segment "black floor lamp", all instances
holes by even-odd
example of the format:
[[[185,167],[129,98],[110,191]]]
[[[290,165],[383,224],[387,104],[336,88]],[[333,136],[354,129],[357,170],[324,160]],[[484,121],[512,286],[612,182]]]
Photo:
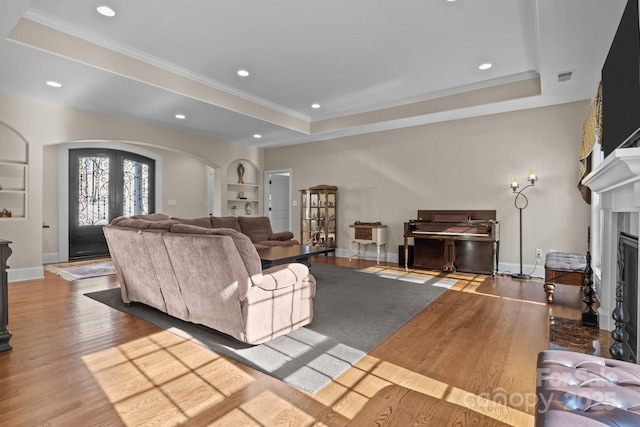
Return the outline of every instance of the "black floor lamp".
[[[522,227],[522,212],[528,205],[528,199],[523,193],[524,190],[535,185],[535,183],[538,179],[536,169],[529,169],[527,180],[531,183],[518,191],[519,185],[519,178],[516,176],[512,176],[510,186],[514,193],[517,193],[515,197],[514,204],[519,211],[519,227],[520,249],[520,272],[517,274],[512,274],[511,277],[518,279],[530,279],[531,276],[523,273]],[[521,199],[521,203],[519,206],[519,199]]]

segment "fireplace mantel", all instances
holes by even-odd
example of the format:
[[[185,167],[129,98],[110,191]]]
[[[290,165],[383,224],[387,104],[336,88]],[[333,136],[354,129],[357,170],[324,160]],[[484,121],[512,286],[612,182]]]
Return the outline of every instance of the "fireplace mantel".
[[[600,194],[614,190],[634,183],[640,180],[640,148],[625,148],[616,150],[607,157],[599,166],[583,179],[583,184],[587,186],[595,193]]]
[[[594,194],[592,198],[592,210],[591,229],[593,238],[591,251],[593,255],[594,276],[600,304],[600,327],[604,329],[613,330],[615,323],[611,317],[612,310],[616,307],[615,292],[618,268],[617,263],[618,240],[620,231],[638,236],[640,228],[640,147],[636,148],[620,148],[611,153],[583,179],[582,183],[590,188]]]

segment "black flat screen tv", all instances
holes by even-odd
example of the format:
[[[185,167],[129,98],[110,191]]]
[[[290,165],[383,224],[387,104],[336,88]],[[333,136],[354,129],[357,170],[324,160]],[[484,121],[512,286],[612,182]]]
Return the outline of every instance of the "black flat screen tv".
[[[604,65],[602,72],[602,119],[603,123],[602,140],[602,146],[605,157],[622,145],[633,146],[640,137],[640,82],[640,38],[638,0],[628,0],[627,4]]]

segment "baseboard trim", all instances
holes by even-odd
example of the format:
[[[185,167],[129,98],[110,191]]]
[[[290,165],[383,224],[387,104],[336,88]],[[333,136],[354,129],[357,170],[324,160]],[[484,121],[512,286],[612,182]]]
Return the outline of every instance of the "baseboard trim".
[[[39,266],[37,267],[20,268],[16,269],[12,268],[7,269],[7,276],[8,282],[12,282],[23,281],[27,280],[40,279],[44,278],[44,266]]]
[[[57,252],[55,253],[51,253],[43,254],[43,264],[56,263],[61,262],[59,258],[59,254]]]
[[[544,266],[524,265],[523,263],[522,269],[523,273],[527,274],[532,276],[532,278],[544,279],[545,273]],[[499,263],[499,275],[508,275],[515,274],[520,272],[520,264],[510,263]]]

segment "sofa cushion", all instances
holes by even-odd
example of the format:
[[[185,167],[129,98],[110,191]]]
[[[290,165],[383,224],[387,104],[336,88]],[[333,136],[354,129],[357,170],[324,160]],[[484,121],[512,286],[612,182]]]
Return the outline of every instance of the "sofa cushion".
[[[130,217],[121,216],[123,217],[118,217],[112,220],[111,225],[130,228],[147,229],[151,226],[151,222],[138,219],[134,219]]]
[[[274,233],[270,235],[268,240],[286,241],[289,240],[293,239],[294,235],[291,231],[284,231],[282,232]]]
[[[150,214],[144,214],[130,216],[133,218],[136,219],[143,219],[149,221],[161,221],[171,219],[168,215],[160,213],[154,213]]]
[[[162,230],[169,230],[172,225],[178,224],[178,222],[167,217],[163,220],[148,220],[140,218],[133,217],[127,217],[123,216],[117,218],[112,221],[111,225],[115,225],[121,227],[141,229]]]
[[[253,243],[255,243],[269,240],[269,236],[273,234],[271,227],[269,218],[265,216],[259,217],[252,217],[240,216],[238,220],[241,230],[241,232],[248,236]]]
[[[293,286],[309,277],[309,269],[306,265],[299,263],[290,263],[288,264],[280,264],[263,271],[263,280],[260,286],[262,289],[269,290],[273,290]]]
[[[287,246],[300,245],[298,241],[293,239],[288,240],[284,241],[278,240],[268,240],[264,241],[256,242],[254,244],[258,249],[265,248],[269,248],[279,246]]]
[[[584,271],[586,267],[586,255],[562,252],[549,252],[545,258],[545,269],[568,271]]]
[[[206,228],[185,224],[174,224],[170,230],[172,233],[195,234],[230,236],[233,240],[244,263],[253,283],[257,285],[261,283],[262,279],[262,270],[260,258],[254,245],[247,236],[235,230],[227,228]]]
[[[172,219],[176,220],[177,221],[182,224],[197,226],[205,228],[212,228],[211,224],[209,220],[209,217],[195,218],[181,218],[173,217]]]
[[[239,232],[242,231],[240,226],[238,222],[238,218],[234,216],[230,216],[218,217],[213,216],[208,218],[209,219],[211,228],[228,228],[233,229]]]

